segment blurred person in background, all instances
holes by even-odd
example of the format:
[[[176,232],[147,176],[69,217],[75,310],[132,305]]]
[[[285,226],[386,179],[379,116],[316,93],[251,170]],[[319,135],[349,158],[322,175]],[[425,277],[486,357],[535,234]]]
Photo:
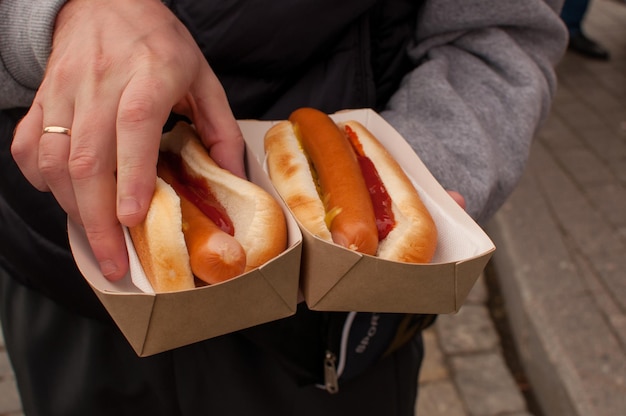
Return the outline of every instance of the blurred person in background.
[[[561,13],[561,17],[568,28],[569,34],[569,49],[577,52],[587,57],[602,60],[607,60],[611,57],[609,51],[596,41],[588,37],[582,28],[583,22],[590,5],[590,0],[565,0]]]

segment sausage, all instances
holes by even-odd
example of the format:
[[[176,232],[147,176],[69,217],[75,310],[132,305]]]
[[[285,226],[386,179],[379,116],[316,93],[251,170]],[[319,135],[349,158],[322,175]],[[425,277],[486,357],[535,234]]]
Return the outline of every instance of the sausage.
[[[289,118],[303,149],[308,155],[318,178],[322,200],[325,204],[329,228],[334,242],[350,249],[366,254],[375,255],[378,247],[378,234],[373,206],[354,151],[337,126],[327,114],[311,108],[302,108],[293,112]]]

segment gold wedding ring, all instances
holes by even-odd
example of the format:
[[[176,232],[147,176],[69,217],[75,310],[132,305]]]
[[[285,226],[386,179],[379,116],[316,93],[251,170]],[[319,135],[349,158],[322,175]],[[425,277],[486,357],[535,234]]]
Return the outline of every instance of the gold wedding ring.
[[[57,126],[48,126],[43,128],[43,133],[57,133],[64,134],[70,136],[71,136],[71,129],[63,127]]]

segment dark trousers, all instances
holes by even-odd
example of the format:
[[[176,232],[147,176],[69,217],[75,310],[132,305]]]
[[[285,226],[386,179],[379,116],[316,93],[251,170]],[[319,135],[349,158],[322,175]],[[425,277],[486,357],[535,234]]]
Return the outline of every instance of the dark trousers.
[[[575,34],[581,31],[581,26],[589,4],[589,0],[565,0],[561,13],[561,18],[568,28],[570,34]]]
[[[137,357],[115,325],[87,318],[70,312],[58,304],[16,281],[0,265],[0,312],[7,349],[14,369],[26,416],[99,416],[148,414],[152,416],[202,415],[233,416],[244,415],[267,416],[348,415],[413,416],[417,390],[417,380],[423,352],[420,334],[409,343],[371,368],[359,377],[342,385],[338,394],[332,395],[311,384],[299,385],[294,376],[269,353],[238,332],[146,358]]]

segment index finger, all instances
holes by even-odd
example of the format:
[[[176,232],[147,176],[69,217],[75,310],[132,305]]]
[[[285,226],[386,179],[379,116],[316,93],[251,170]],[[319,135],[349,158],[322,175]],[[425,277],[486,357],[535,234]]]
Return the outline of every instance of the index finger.
[[[156,166],[162,132],[162,127],[165,123],[172,105],[162,98],[170,96],[161,87],[157,88],[146,84],[143,80],[135,78],[130,81],[120,99],[116,125],[117,129],[117,215],[120,222],[127,226],[135,226],[144,219],[151,201],[156,179]]]

